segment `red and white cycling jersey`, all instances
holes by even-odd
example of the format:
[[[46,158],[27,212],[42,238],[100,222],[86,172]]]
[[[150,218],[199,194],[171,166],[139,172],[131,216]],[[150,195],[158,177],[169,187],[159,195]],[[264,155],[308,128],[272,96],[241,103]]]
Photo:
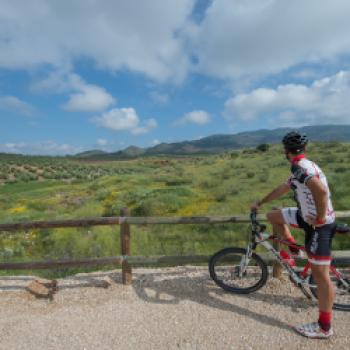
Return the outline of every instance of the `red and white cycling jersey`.
[[[292,163],[292,169],[291,167],[292,174],[288,180],[288,183],[293,190],[295,198],[301,213],[302,218],[307,222],[307,217],[312,217],[316,218],[316,209],[315,202],[310,189],[306,186],[307,182],[311,177],[316,176],[327,190],[327,202],[326,225],[335,222],[335,215],[332,204],[330,191],[326,177],[322,170],[313,162],[305,158],[304,153],[293,158]]]

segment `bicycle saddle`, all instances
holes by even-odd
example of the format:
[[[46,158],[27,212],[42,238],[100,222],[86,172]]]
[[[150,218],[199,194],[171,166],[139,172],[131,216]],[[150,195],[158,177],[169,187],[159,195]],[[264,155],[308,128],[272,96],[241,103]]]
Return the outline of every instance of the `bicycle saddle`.
[[[343,234],[349,233],[350,232],[350,228],[347,224],[343,224],[344,223],[340,224],[337,224],[336,227],[336,233]]]

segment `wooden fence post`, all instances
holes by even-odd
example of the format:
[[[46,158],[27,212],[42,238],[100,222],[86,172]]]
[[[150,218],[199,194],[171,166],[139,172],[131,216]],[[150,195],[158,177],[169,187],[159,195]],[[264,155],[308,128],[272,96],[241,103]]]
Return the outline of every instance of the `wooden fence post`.
[[[130,226],[128,223],[122,222],[120,226],[120,235],[121,255],[124,256],[130,256]],[[123,261],[122,264],[122,280],[123,284],[128,285],[132,283],[132,270],[130,265],[128,261]],[[120,216],[122,217],[126,217],[130,216],[130,212],[128,208],[122,208],[120,211]]]
[[[282,275],[282,265],[276,260],[274,260],[273,263],[273,276],[274,278],[278,278],[280,279]],[[279,253],[280,249],[280,245],[278,242],[274,241],[273,244],[273,246]],[[273,229],[273,234],[279,237],[278,233]]]

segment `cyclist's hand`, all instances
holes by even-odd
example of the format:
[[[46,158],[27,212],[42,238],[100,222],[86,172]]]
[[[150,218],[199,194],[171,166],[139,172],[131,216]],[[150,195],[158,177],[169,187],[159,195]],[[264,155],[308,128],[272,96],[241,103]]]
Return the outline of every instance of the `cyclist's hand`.
[[[323,220],[323,223],[318,222],[316,218],[311,216],[307,216],[306,218],[306,222],[310,225],[314,227],[324,226],[323,225],[325,224],[325,220]]]

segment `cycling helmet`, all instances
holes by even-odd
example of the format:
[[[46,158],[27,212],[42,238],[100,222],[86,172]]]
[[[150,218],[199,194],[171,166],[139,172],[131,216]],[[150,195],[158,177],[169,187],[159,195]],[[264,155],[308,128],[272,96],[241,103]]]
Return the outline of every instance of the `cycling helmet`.
[[[294,152],[298,152],[304,150],[305,147],[308,142],[307,136],[305,134],[297,132],[298,131],[293,131],[286,134],[283,139],[282,142],[286,150]]]

